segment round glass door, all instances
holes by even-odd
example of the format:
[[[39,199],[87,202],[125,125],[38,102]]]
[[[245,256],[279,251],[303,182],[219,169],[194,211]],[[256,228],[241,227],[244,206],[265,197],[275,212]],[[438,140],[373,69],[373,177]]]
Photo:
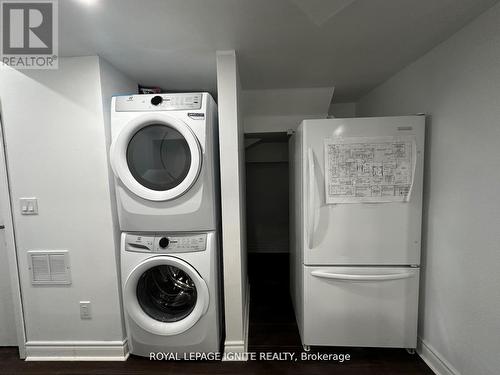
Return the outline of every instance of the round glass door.
[[[142,185],[153,190],[160,191],[171,190],[180,184],[186,177],[191,165],[191,155],[188,143],[180,132],[173,128],[162,124],[153,124],[142,128],[133,135],[128,145],[126,156],[129,169],[133,177]]]
[[[156,320],[163,322],[175,322],[183,319],[191,313],[196,305],[197,297],[197,292],[196,285],[188,274],[182,270],[174,266],[164,265],[159,265],[151,268],[144,272],[137,283],[137,297],[139,304],[147,315]]]
[[[167,336],[180,334],[191,328],[207,311],[210,299],[207,285],[198,272],[188,263],[178,258],[170,256],[154,256],[141,262],[129,273],[123,289],[124,297],[123,301],[127,313],[132,320],[143,329],[154,334]]]
[[[111,165],[116,176],[129,191],[142,198],[154,201],[166,201],[179,197],[189,190],[196,181],[201,170],[202,156],[201,148],[195,135],[188,125],[179,119],[163,114],[147,114],[135,118],[125,125],[111,145],[110,156]]]

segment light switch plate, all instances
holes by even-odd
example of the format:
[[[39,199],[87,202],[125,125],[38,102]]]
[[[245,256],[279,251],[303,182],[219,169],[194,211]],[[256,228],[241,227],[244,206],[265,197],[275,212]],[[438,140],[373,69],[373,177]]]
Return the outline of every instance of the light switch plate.
[[[34,198],[20,198],[20,206],[21,214],[24,215],[38,215],[38,207],[37,198],[32,197]]]
[[[89,301],[80,301],[80,318],[83,319],[90,319],[92,318],[91,309],[91,302]]]

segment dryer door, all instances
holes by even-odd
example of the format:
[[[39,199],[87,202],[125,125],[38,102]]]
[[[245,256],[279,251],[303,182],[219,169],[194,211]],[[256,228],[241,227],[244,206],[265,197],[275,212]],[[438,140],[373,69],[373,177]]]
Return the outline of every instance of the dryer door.
[[[111,146],[110,155],[111,164],[116,177],[132,192],[142,198],[153,201],[164,201],[173,199],[180,196],[190,189],[195,182],[201,169],[202,157],[201,149],[196,137],[189,127],[179,119],[163,114],[146,114],[131,121],[125,126]]]
[[[179,334],[191,328],[207,311],[209,303],[209,292],[206,283],[192,266],[178,258],[167,256],[156,256],[148,259],[138,265],[131,273],[127,279],[124,289],[124,304],[128,314],[139,326],[150,333],[167,336]]]

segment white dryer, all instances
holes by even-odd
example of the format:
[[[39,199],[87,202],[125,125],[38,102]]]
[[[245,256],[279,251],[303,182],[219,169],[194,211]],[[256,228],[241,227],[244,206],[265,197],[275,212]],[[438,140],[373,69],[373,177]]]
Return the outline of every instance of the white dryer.
[[[112,142],[110,150],[110,162],[115,175],[119,222],[122,231],[206,231],[216,230],[219,202],[217,107],[212,97],[207,93],[170,94],[118,96],[113,98],[111,112],[111,128]]]
[[[122,233],[121,242],[121,270],[123,301],[128,337],[129,349],[132,354],[143,356],[149,356],[151,352],[164,352],[180,354],[198,352],[203,353],[218,352],[220,348],[221,329],[220,316],[220,299],[218,281],[218,260],[217,237],[215,232],[200,232],[196,233],[158,233],[154,234]]]

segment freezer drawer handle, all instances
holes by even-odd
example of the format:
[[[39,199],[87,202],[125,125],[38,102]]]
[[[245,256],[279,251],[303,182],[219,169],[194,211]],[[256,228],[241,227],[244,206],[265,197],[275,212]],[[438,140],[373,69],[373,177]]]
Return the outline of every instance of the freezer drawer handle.
[[[308,228],[307,227],[308,233],[308,245],[309,249],[313,249],[313,236],[315,217],[314,218],[315,210],[314,212],[315,190],[315,175],[314,156],[313,152],[310,147],[308,150],[308,170],[309,174],[308,189],[308,208],[307,212]]]
[[[349,281],[384,281],[402,279],[413,277],[415,273],[409,272],[386,274],[365,275],[353,274],[340,274],[332,273],[321,271],[312,271],[311,275],[316,277],[323,278],[342,280]]]

